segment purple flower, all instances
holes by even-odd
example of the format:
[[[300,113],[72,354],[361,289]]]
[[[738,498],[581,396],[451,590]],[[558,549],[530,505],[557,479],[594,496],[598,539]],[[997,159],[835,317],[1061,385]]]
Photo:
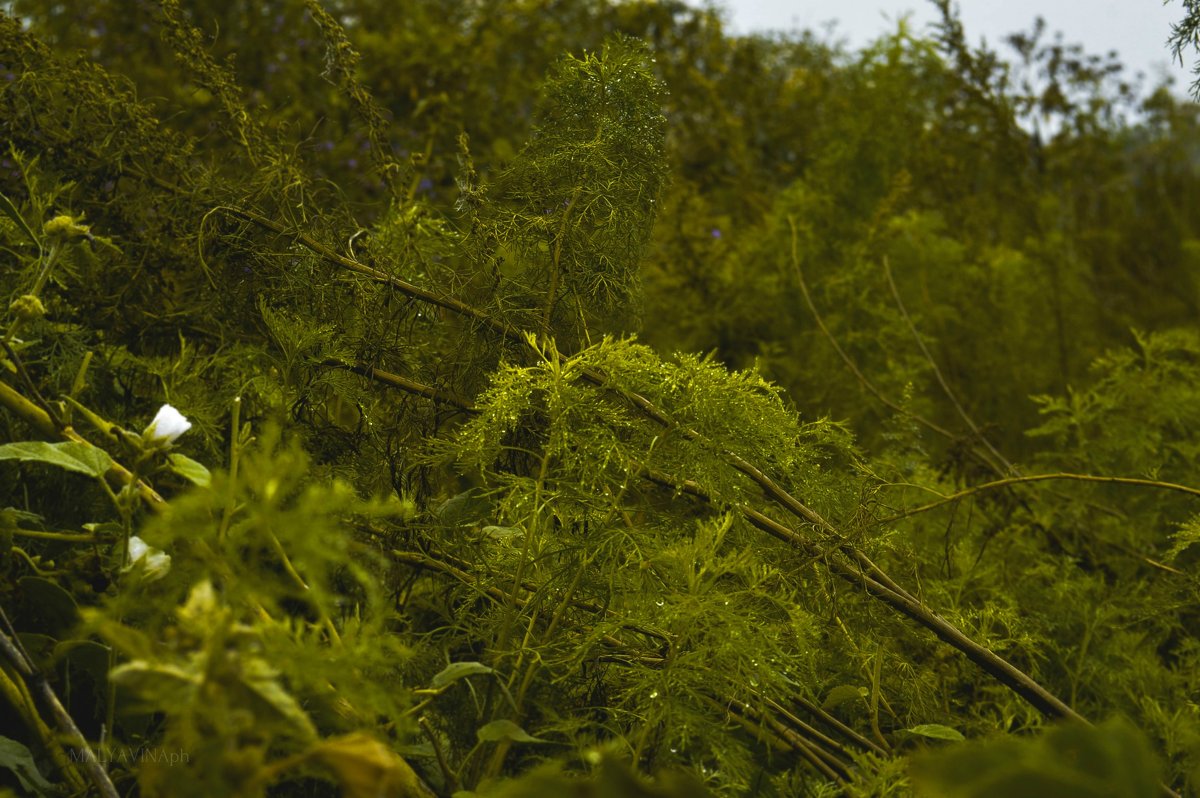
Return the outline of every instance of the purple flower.
[[[429,191],[433,186],[433,182],[428,178],[423,178],[418,185],[418,190],[424,192]]]
[[[719,228],[713,227],[710,232],[712,238],[717,239],[722,238],[722,232]]]
[[[355,158],[349,158],[346,162],[347,168],[352,169],[356,169],[358,166],[358,160]]]

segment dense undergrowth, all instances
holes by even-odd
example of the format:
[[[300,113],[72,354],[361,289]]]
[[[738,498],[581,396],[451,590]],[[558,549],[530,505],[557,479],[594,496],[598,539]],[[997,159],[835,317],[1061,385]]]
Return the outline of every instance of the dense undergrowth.
[[[1195,106],[1126,82],[1118,65],[1032,32],[1013,37],[1008,57],[970,47],[950,8],[928,37],[905,28],[854,54],[807,35],[730,37],[715,14],[671,2],[384,2],[74,0],[9,3],[0,19],[0,278],[5,298],[0,361],[0,793],[167,796],[1160,795],[1200,784],[1200,647],[1197,636],[1200,457],[1200,132]]]

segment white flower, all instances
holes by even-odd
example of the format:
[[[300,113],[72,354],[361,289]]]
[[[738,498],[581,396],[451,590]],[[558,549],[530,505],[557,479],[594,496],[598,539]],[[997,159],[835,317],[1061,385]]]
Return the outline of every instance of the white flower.
[[[153,547],[137,536],[130,536],[128,543],[128,556],[129,564],[125,566],[124,571],[130,571],[140,564],[145,580],[156,580],[166,575],[170,569],[171,557],[161,550]]]
[[[153,442],[171,444],[191,427],[191,423],[177,410],[169,404],[164,404],[159,410],[154,419],[142,434],[147,441]]]

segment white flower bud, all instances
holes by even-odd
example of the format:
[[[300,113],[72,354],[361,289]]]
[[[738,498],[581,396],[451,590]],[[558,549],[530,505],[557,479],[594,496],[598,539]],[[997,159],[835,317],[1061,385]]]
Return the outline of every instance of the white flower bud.
[[[144,580],[150,580],[160,579],[168,573],[171,563],[171,557],[161,550],[153,547],[137,536],[130,536],[128,543],[128,558],[129,562],[123,570],[127,572],[135,568],[140,562]]]
[[[143,438],[149,442],[153,442],[171,444],[191,427],[191,423],[177,410],[169,404],[164,404],[159,410],[154,419],[143,433]]]

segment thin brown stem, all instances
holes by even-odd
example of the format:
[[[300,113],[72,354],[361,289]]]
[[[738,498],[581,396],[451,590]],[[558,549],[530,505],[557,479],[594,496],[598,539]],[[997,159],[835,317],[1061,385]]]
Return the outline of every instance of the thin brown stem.
[[[99,540],[96,535],[88,533],[74,533],[27,530],[19,528],[12,528],[8,531],[17,536],[39,539],[73,543],[94,543]]]
[[[460,300],[431,291],[373,268],[341,254],[302,231],[293,229],[251,211],[230,206],[222,206],[217,209],[292,239],[313,253],[352,272],[362,275],[374,281],[388,285],[411,297],[445,309],[476,322],[495,333],[505,337],[520,338],[520,330]]]
[[[892,275],[888,258],[884,257],[882,261],[883,269],[894,300],[909,330],[928,364],[929,364],[943,392],[950,401],[958,414],[974,435],[997,460],[1012,474],[1020,474],[1010,462],[1001,454],[981,431],[959,401],[932,355],[926,346],[908,312]]]
[[[479,581],[469,573],[470,564],[445,554],[429,552],[412,552],[393,549],[390,553],[393,560],[415,567],[442,572],[466,584],[479,588]],[[670,638],[664,631],[633,623],[621,623],[622,628],[664,643],[670,643]],[[570,606],[599,616],[613,616],[615,612],[595,602],[576,598],[571,598]],[[490,597],[500,603],[504,602],[505,593],[497,588],[483,588],[484,592]],[[522,581],[521,589],[531,594],[538,592],[540,586],[528,581]]]
[[[764,727],[776,738],[807,761],[811,766],[827,778],[844,786],[849,775],[848,769],[841,765],[835,757],[822,756],[820,749],[777,720],[740,701],[732,700],[723,707],[748,730],[755,731],[761,736]]]
[[[324,360],[324,365],[347,370],[372,380],[436,402],[451,405],[469,413],[476,413],[476,409],[468,400],[399,375],[367,365],[352,365],[333,359]]]
[[[795,219],[789,215],[788,220],[791,230],[791,261],[803,298],[818,327],[830,345],[863,388],[885,406],[923,426],[933,432],[951,441],[956,441],[960,439],[958,435],[910,409],[893,402],[860,370],[855,362],[841,346],[824,321],[812,298],[801,267],[797,250],[798,240]],[[982,452],[971,446],[970,453],[983,464],[1000,476],[1006,472]]]
[[[1169,482],[1137,478],[1082,474],[1064,473],[1041,474],[1012,477],[993,481],[974,486],[879,521],[877,523],[886,524],[926,512],[945,505],[982,492],[1017,484],[1056,480],[1116,484],[1147,487],[1178,492],[1200,497],[1200,489]]]
[[[880,569],[867,559],[855,557],[857,549],[844,542],[833,551],[826,550],[822,545],[752,507],[743,504],[734,506],[753,526],[815,558],[820,558],[833,573],[848,583],[864,588],[866,592],[927,629],[944,642],[963,653],[966,657],[1032,705],[1050,717],[1087,722],[1084,718],[1025,673],[983,645],[979,644],[897,585]],[[652,476],[648,474],[649,478],[712,502],[698,487],[677,483],[667,475],[659,474]]]
[[[27,371],[21,358],[6,340],[0,340],[0,346],[2,346],[25,386],[33,396],[37,403],[47,415],[57,430],[61,430],[66,426],[61,417],[50,403],[44,397]]]
[[[457,775],[450,766],[447,760],[437,737],[427,718],[423,716],[418,718],[418,724],[428,740],[433,750],[447,787],[447,791],[451,793],[457,793],[461,786]]]
[[[50,440],[65,440],[95,446],[82,437],[69,426],[59,428],[46,411],[27,399],[4,382],[0,380],[0,405],[13,413],[34,429],[36,433]],[[145,482],[138,480],[137,485],[137,493],[147,507],[155,511],[161,511],[165,506],[165,500]],[[122,487],[134,481],[134,475],[126,468],[114,460],[106,476],[107,481],[114,486]]]
[[[835,740],[821,732],[795,715],[789,710],[774,700],[764,696],[759,696],[770,709],[807,737],[816,741],[829,748],[833,752],[846,759],[852,759],[853,754]]]
[[[789,215],[788,220],[791,231],[791,261],[802,296],[819,329],[839,357],[861,385],[866,390],[884,405],[898,413],[910,418],[943,437],[953,440],[957,437],[953,433],[909,409],[895,403],[882,392],[858,367],[826,325],[812,298],[800,264],[797,250],[798,242],[798,235],[794,218]]]
[[[747,461],[734,453],[717,449],[728,463],[756,483],[767,498],[839,542],[839,546],[852,558],[851,563],[832,556],[826,560],[837,575],[863,587],[871,594],[931,631],[1034,706],[1051,717],[1083,720],[1081,716],[1027,675],[929,610],[844,539],[834,527]],[[347,269],[393,286],[401,292],[464,316],[501,335],[535,346],[514,328],[459,300],[439,295],[378,271],[339,254],[307,235],[250,212],[234,208],[225,208],[229,213],[293,238],[307,248]],[[755,509],[744,505],[738,508],[754,526],[810,552],[825,557],[822,547]],[[705,440],[698,432],[676,424],[649,400],[634,392],[613,389],[648,418],[661,426],[679,431],[686,439],[699,442]],[[582,378],[600,387],[610,387],[608,376],[596,370],[585,370]],[[798,263],[794,220],[788,218],[793,230],[793,260]],[[514,583],[514,599],[521,582],[518,578]]]
[[[44,676],[19,648],[6,632],[0,630],[0,653],[25,682],[31,685],[50,712],[60,733],[76,748],[81,756],[82,767],[95,788],[105,798],[118,798],[118,793],[103,767],[76,724],[67,712]]]
[[[834,729],[861,747],[881,757],[887,756],[887,752],[877,744],[859,733],[813,703],[799,697],[792,697],[792,701],[826,725]]]
[[[564,212],[555,240],[551,268],[551,281],[544,310],[541,326],[543,336],[548,337],[550,333],[550,325],[553,309],[557,301],[561,277],[562,265],[561,261],[563,244],[572,211],[582,191],[582,185],[575,190]]]
[[[961,652],[969,659],[1025,700],[1048,716],[1086,722],[1084,718],[1022,671],[986,647],[972,639],[910,595],[899,593],[865,573],[857,566],[834,557],[826,557],[825,562],[834,573],[845,581],[863,588],[873,597],[882,601],[935,634],[941,640]],[[751,524],[773,536],[797,546],[811,554],[821,554],[819,548],[775,520],[751,508],[743,506],[739,508]]]

